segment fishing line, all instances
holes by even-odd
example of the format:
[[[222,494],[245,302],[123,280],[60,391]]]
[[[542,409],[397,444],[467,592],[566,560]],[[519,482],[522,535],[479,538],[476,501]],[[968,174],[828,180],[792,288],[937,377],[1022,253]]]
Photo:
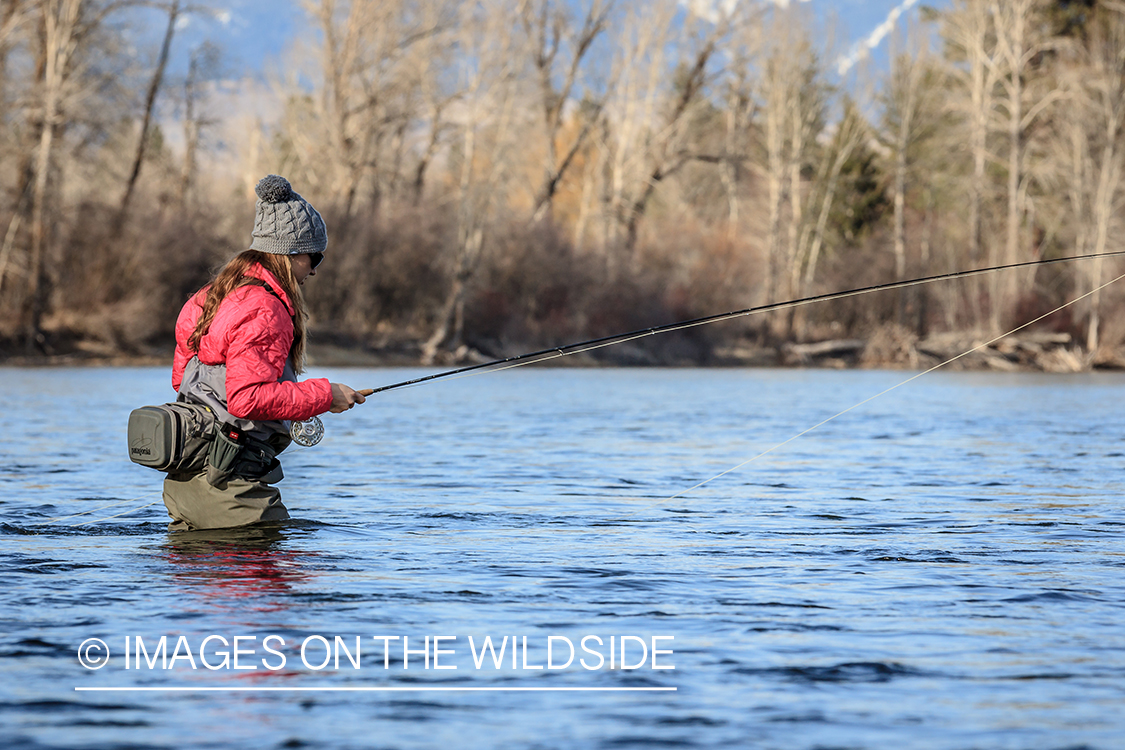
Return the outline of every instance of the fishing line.
[[[144,505],[131,509],[122,512],[114,515],[98,519],[81,522],[77,524],[69,525],[72,529],[81,526],[100,522],[110,520],[114,518],[129,514],[160,502],[162,500],[155,500]]]
[[[821,421],[780,443],[716,475],[665,499],[664,502],[676,499],[715,480],[727,475],[788,444],[826,424],[870,402],[919,378],[973,353],[985,348],[1046,318],[1100,291],[1124,278],[1125,273],[1110,281],[1042,315],[992,339],[959,354],[865,399]]]
[[[672,332],[761,313],[797,308],[815,303],[855,297],[878,291],[885,291],[932,283],[937,281],[971,277],[998,271],[1102,257],[1125,255],[1125,250],[1086,255],[1034,260],[977,269],[953,272],[881,284],[843,291],[826,293],[794,300],[773,303],[603,337],[463,367],[375,388],[359,390],[364,397],[382,392],[416,385],[443,378],[457,379],[474,375],[501,371],[582,353],[658,334]]]
[[[43,525],[65,520],[84,515],[97,512],[126,503],[131,503],[150,495],[146,492],[145,495],[118,501],[77,513],[53,518],[38,522],[33,525]]]

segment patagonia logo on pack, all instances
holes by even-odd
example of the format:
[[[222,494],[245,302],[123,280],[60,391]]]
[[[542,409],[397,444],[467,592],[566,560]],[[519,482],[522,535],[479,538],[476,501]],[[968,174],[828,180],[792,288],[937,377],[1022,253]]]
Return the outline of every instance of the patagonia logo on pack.
[[[130,455],[137,456],[149,456],[153,455],[152,444],[152,439],[142,439],[134,441],[130,446]]]

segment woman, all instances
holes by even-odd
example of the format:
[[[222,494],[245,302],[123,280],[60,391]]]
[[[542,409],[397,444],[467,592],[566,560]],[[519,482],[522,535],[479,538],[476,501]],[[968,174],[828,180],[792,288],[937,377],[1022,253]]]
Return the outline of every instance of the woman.
[[[223,426],[210,451],[208,470],[191,474],[169,474],[164,485],[164,502],[173,521],[168,530],[212,529],[287,519],[289,515],[274,484],[283,477],[276,455],[289,445],[288,420],[304,420],[327,411],[339,414],[366,399],[348,386],[323,379],[296,380],[304,365],[307,313],[300,288],[321,263],[328,242],[322,216],[281,177],[270,175],[258,182],[255,223],[250,248],[229,261],[210,284],[195,294],[184,306],[177,321],[172,383],[181,400],[207,405]]]

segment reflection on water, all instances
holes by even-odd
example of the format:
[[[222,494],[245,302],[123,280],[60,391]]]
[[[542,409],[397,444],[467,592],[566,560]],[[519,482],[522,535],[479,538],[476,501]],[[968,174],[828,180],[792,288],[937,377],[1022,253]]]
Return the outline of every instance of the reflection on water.
[[[274,523],[245,528],[169,533],[161,548],[171,584],[180,588],[185,594],[215,600],[212,604],[218,606],[232,598],[248,598],[253,601],[246,606],[255,611],[286,608],[284,595],[292,590],[295,584],[309,580],[312,576],[312,566],[307,559],[315,556],[315,552],[290,548],[284,544],[288,536],[283,524]]]
[[[934,374],[893,392],[691,493],[676,495],[907,377],[903,373],[712,370],[524,370],[386,393],[345,415],[329,415],[321,446],[285,453],[284,500],[296,520],[257,528],[169,534],[160,498],[160,475],[127,462],[122,428],[129,409],[170,396],[164,369],[0,370],[0,408],[9,420],[0,453],[0,719],[5,748],[210,747],[421,748],[435,745],[556,748],[695,747],[1115,748],[1125,733],[1125,638],[1122,634],[1125,515],[1121,503],[1124,376]],[[677,692],[269,692],[259,688],[314,687],[675,687]],[[159,663],[158,642],[198,653],[208,647],[243,659],[238,669]],[[74,687],[253,686],[256,691],[215,693],[75,692]],[[410,371],[354,371],[323,374],[367,387],[403,379]],[[101,638],[113,656],[104,669],[84,669],[76,653],[89,638]],[[154,667],[124,669],[124,639],[141,640]],[[81,409],[55,394],[83,392]]]

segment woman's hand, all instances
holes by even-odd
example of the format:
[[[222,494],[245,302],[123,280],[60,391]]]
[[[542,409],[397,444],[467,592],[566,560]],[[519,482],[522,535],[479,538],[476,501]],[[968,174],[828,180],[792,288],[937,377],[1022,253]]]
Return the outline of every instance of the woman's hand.
[[[357,403],[361,404],[365,402],[365,396],[347,385],[336,383],[330,383],[332,395],[332,403],[329,411],[333,413],[340,413],[352,408]]]

